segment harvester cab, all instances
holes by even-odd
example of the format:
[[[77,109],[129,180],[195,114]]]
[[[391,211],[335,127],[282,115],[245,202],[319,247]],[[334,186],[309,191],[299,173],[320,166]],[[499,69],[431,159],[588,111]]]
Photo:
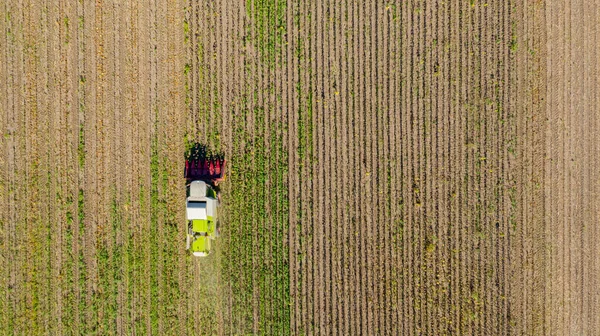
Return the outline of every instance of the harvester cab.
[[[190,250],[194,256],[201,257],[208,256],[211,252],[211,241],[215,240],[219,234],[217,224],[217,218],[218,196],[216,187],[220,181],[224,179],[224,173],[225,161],[221,159],[211,160],[201,159],[203,160],[190,160],[186,161],[185,175],[188,186],[188,196],[186,202],[187,236],[186,241],[186,249]]]

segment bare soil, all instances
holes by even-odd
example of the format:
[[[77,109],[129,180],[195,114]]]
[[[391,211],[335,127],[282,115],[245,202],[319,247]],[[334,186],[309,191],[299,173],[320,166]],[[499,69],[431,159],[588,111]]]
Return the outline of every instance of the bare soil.
[[[565,4],[559,2],[546,5],[545,26],[548,43],[546,61],[544,65],[547,81],[545,96],[546,110],[545,149],[544,201],[546,249],[544,255],[547,261],[544,303],[544,319],[547,323],[545,330],[563,334],[594,334],[600,326],[598,311],[599,293],[594,288],[598,287],[600,279],[597,242],[599,217],[598,204],[598,163],[599,99],[598,66],[600,59],[598,55],[598,27],[599,7],[597,3],[577,1]]]

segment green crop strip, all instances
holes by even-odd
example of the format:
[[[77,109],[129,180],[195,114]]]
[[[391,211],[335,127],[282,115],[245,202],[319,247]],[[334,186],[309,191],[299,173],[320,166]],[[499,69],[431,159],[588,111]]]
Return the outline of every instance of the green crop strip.
[[[74,300],[74,291],[75,285],[74,276],[75,258],[73,254],[73,233],[74,217],[71,211],[73,205],[73,201],[72,197],[68,197],[62,211],[67,209],[65,215],[66,219],[65,242],[63,254],[67,256],[62,267],[61,274],[65,279],[65,285],[60,288],[66,288],[66,294],[62,294],[65,301],[62,318],[63,330],[73,332],[74,328],[74,312],[76,308]]]
[[[116,330],[116,326],[118,302],[118,284],[122,281],[121,272],[122,267],[121,256],[121,247],[117,245],[117,233],[122,230],[122,215],[119,209],[115,190],[113,190],[109,216],[110,228],[105,228],[108,232],[99,246],[97,256],[99,272],[100,296],[100,300],[102,307],[102,312],[100,322],[100,333],[109,333]],[[110,240],[111,244],[107,244]]]
[[[5,238],[8,221],[4,221],[4,216],[8,216],[4,213],[0,215],[0,249],[5,252],[0,257],[0,311],[5,312],[0,315],[0,327],[5,327],[8,325],[7,316],[9,311],[10,311],[7,298],[8,278],[9,271],[8,269],[7,254],[10,253],[10,249]],[[0,197],[6,201],[6,186],[3,174],[0,174]],[[3,147],[4,143],[0,142],[0,147]]]
[[[98,247],[96,257],[98,265],[99,288],[98,299],[97,297],[98,303],[102,307],[99,307],[99,328],[98,333],[105,334],[112,330],[114,330],[108,313],[106,312],[109,310],[111,290],[112,280],[112,268],[110,262],[108,248],[105,243],[101,243]]]
[[[86,279],[87,273],[84,255],[85,225],[85,219],[84,206],[85,202],[83,190],[79,188],[78,197],[78,204],[77,208],[78,213],[79,235],[79,245],[80,247],[78,255],[79,279],[78,278],[79,294],[79,304],[78,302],[79,319],[78,323],[80,328],[84,330],[86,323],[85,311],[87,306],[86,301],[87,294],[86,289]]]
[[[77,255],[73,256],[75,265],[78,269],[78,278],[76,279],[78,288],[77,306],[76,309],[78,313],[78,320],[73,323],[77,326],[81,331],[85,331],[87,327],[86,320],[86,309],[87,305],[86,300],[87,296],[86,283],[87,272],[84,255],[85,239],[85,214],[84,210],[85,202],[84,192],[81,186],[78,190],[77,201],[77,213],[78,237],[73,237],[77,240],[78,250]],[[83,171],[85,167],[85,159],[86,155],[85,148],[85,129],[84,124],[80,121],[78,133],[77,154],[79,171]],[[82,101],[79,105],[79,112],[84,114],[85,108]],[[79,84],[81,90],[86,79],[81,75]]]
[[[186,134],[184,138],[186,154],[196,141],[204,142],[210,150],[222,151],[221,127],[223,113],[232,113],[232,142],[230,148],[231,157],[227,157],[227,181],[222,185],[224,201],[221,219],[222,236],[216,242],[221,278],[219,288],[226,293],[220,300],[220,305],[232,308],[224,317],[224,334],[245,334],[253,332],[256,324],[260,334],[289,334],[289,320],[290,310],[288,250],[284,244],[288,230],[287,152],[283,139],[288,134],[284,124],[273,120],[273,107],[266,103],[267,97],[277,91],[274,83],[266,87],[256,88],[256,82],[246,82],[245,91],[236,103],[242,109],[238,111],[224,111],[219,97],[218,86],[219,72],[208,73],[204,61],[205,52],[202,37],[191,37],[190,22],[184,25],[184,40],[188,41],[187,36],[198,39],[197,48],[191,52],[197,54],[198,68],[188,65],[183,68],[184,76],[196,72],[198,82],[205,84],[198,87],[198,113],[195,128],[204,132],[197,134]],[[249,39],[242,42],[253,44],[264,68],[274,69],[282,61],[281,56],[285,49],[286,2],[279,0],[246,1],[246,13],[252,24],[248,31]],[[209,317],[210,311],[202,316],[194,318],[202,327],[204,332],[210,333]],[[244,63],[245,73],[256,74],[255,79],[260,81],[254,61]],[[186,93],[186,105],[193,111],[190,100],[191,95]],[[200,287],[201,293],[209,292]],[[199,330],[191,325],[191,331]]]
[[[156,246],[165,246],[163,256],[163,275],[162,292],[166,294],[162,303],[162,315],[164,319],[165,333],[172,334],[176,332],[178,325],[178,313],[177,306],[181,296],[178,275],[178,269],[174,266],[179,264],[180,255],[178,254],[179,244],[171,244],[166,241],[159,241]],[[175,181],[170,181],[168,177],[178,177],[174,180],[178,181],[180,176],[180,172],[174,170],[172,165],[167,166],[167,160],[165,157],[165,163],[161,168],[160,174],[161,178],[160,182],[162,186],[162,205],[164,220],[163,227],[165,231],[165,237],[171,242],[181,242],[182,238],[178,227],[177,218],[174,214],[174,211],[170,211],[168,207],[167,200],[175,198],[170,196],[171,189],[168,187],[175,184]]]
[[[289,334],[289,325],[290,305],[288,251],[284,243],[288,230],[287,152],[283,145],[283,136],[287,131],[282,123],[272,121],[267,127],[268,109],[257,107],[251,110],[246,108],[235,123],[233,154],[230,160],[230,178],[231,192],[228,202],[226,227],[227,233],[220,243],[223,248],[222,270],[225,283],[231,284],[231,294],[233,298],[232,316],[236,319],[232,324],[239,325],[240,329],[225,331],[231,333],[241,333],[250,332],[254,322],[253,309],[258,309],[258,332],[262,334]],[[254,122],[253,130],[246,130],[244,121],[247,116],[253,118]],[[254,307],[248,304],[257,298],[258,306]]]
[[[248,303],[252,302],[252,263],[253,231],[251,198],[252,184],[250,178],[252,163],[252,158],[249,148],[245,148],[244,140],[246,136],[244,128],[244,121],[248,111],[244,110],[240,120],[236,124],[234,147],[234,155],[231,159],[231,181],[230,185],[235,186],[231,192],[230,220],[227,224],[229,235],[228,245],[224,246],[223,271],[225,280],[231,284],[231,293],[233,301],[232,314],[242,325],[242,330],[249,329],[252,325],[252,307]],[[228,333],[240,333],[236,330],[229,330]]]
[[[279,59],[285,47],[285,42],[283,38],[286,33],[286,2],[282,0],[246,0],[246,8],[248,17],[251,18],[255,34],[254,39],[261,54],[262,62],[274,68],[276,59]]]
[[[149,249],[150,253],[149,286],[150,284],[150,310],[151,334],[158,334],[159,304],[159,289],[157,265],[158,263],[158,227],[159,223],[158,214],[162,210],[162,206],[159,201],[158,182],[160,175],[159,157],[158,148],[158,140],[156,136],[152,139],[151,148],[151,214],[150,237],[143,249]]]
[[[271,252],[273,256],[274,278],[272,281],[275,285],[275,292],[273,301],[275,305],[272,318],[274,334],[289,334],[290,319],[289,262],[289,251],[284,242],[287,237],[289,222],[288,214],[289,210],[288,198],[287,177],[288,171],[287,167],[288,161],[288,156],[283,143],[283,137],[276,131],[281,130],[283,134],[287,133],[287,126],[283,123],[279,123],[277,129],[271,127],[270,134],[271,153],[273,153],[274,161],[270,166],[275,167],[274,178],[275,199],[274,216],[275,221],[273,224],[271,241],[274,245]]]
[[[83,169],[85,161],[85,149],[84,126],[80,124],[79,132],[78,153],[78,157],[79,169]]]
[[[309,51],[310,41],[306,41],[306,46],[302,40],[298,42],[297,56],[303,65],[299,69],[299,81],[296,88],[299,99],[298,104],[298,127],[297,125],[299,163],[298,172],[303,176],[312,177],[312,166],[315,159],[315,155],[313,145],[314,126],[313,121],[313,95],[314,89],[310,80],[307,82],[302,79],[306,77],[312,78],[312,68],[306,55]],[[297,220],[296,233],[299,240],[299,250],[303,252],[298,257],[300,264],[304,264],[305,255],[303,253],[312,245],[312,227],[307,228],[303,227],[304,222],[310,225],[312,219],[310,215],[303,211],[303,204],[298,201],[297,208],[298,217]],[[306,208],[311,209],[313,205],[312,195],[308,195],[306,202]],[[300,190],[302,190],[307,183],[310,189],[311,182],[300,178]],[[304,285],[302,282],[302,277],[298,277],[297,292],[301,292]],[[299,333],[305,333],[304,325],[300,325]],[[308,17],[310,20],[310,13]]]
[[[155,134],[151,143],[151,162],[150,166],[151,174],[150,209],[150,238],[143,243],[144,248],[149,249],[150,259],[150,279],[149,283],[150,289],[150,324],[152,333],[158,333],[163,332],[167,334],[173,333],[178,327],[178,306],[181,296],[178,273],[178,268],[173,266],[180,264],[179,245],[171,243],[181,241],[182,237],[178,228],[177,218],[175,212],[171,210],[169,200],[176,199],[170,195],[176,182],[180,177],[180,171],[175,171],[176,167],[170,162],[166,151],[162,150],[164,145],[164,139],[159,138],[160,130],[157,123],[155,127]]]
[[[254,158],[253,189],[254,201],[253,222],[258,231],[253,233],[258,240],[254,242],[254,253],[258,252],[258,256],[253,257],[257,259],[258,275],[258,284],[254,285],[258,287],[259,293],[259,310],[260,314],[259,325],[260,330],[268,334],[269,323],[273,321],[269,319],[267,307],[272,302],[268,301],[270,297],[269,292],[273,284],[269,282],[271,260],[266,257],[266,252],[271,242],[268,238],[269,234],[269,223],[271,218],[267,217],[265,199],[266,195],[265,188],[265,184],[267,183],[265,157],[265,141],[263,132],[265,128],[265,114],[264,109],[258,108],[254,111],[256,122],[257,133],[253,141]]]
[[[151,242],[152,226],[146,227],[145,223],[139,223],[138,231],[140,230],[138,239],[134,239],[133,234],[131,237],[133,245],[131,249],[133,267],[132,271],[133,287],[134,293],[130,293],[130,302],[133,302],[135,292],[140,293],[140,300],[138,307],[132,306],[132,311],[139,307],[150,307],[149,289],[152,274],[149,274],[150,269],[149,260],[149,245]],[[148,192],[144,184],[141,184],[139,197],[141,218],[137,220],[145,220],[145,215],[150,212]],[[135,322],[134,327],[135,332],[140,334],[149,333],[147,329],[147,320],[150,316],[149,312],[140,316],[139,310],[134,317]],[[151,164],[155,160],[154,156],[151,157]]]
[[[123,290],[124,302],[118,303],[124,306],[123,309],[127,313],[122,316],[124,329],[124,334],[133,334],[132,324],[130,312],[132,311],[132,295],[135,290],[133,284],[132,263],[134,268],[135,266],[133,256],[134,253],[132,249],[134,243],[130,232],[132,223],[131,216],[127,210],[132,208],[131,194],[127,193],[124,206],[125,212],[122,218],[122,238],[122,246],[120,246],[122,255],[120,256],[121,274],[123,285]]]

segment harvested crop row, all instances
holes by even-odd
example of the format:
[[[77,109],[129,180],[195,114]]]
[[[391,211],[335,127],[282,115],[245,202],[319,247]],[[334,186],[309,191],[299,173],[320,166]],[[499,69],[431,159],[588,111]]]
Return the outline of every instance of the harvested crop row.
[[[545,133],[537,140],[545,144],[545,158],[544,174],[539,180],[543,187],[544,225],[543,230],[546,240],[545,252],[547,276],[542,283],[545,289],[544,308],[537,319],[543,322],[547,329],[566,334],[592,334],[598,330],[600,322],[598,316],[599,302],[597,289],[600,277],[597,245],[594,241],[598,234],[598,218],[598,178],[597,165],[600,153],[598,149],[598,121],[599,89],[597,69],[599,64],[598,49],[599,32],[597,25],[600,15],[598,4],[576,1],[549,3],[545,8],[545,17],[540,18],[549,42],[541,53],[547,60],[537,71],[547,78],[546,86],[531,94],[532,104],[540,104],[546,110]],[[537,95],[548,98],[542,101]]]
[[[300,180],[300,211],[294,216],[309,214],[310,221],[300,220],[300,236],[294,233],[296,256],[302,255],[295,287],[297,294],[295,332],[329,332],[336,330],[360,333],[362,329],[433,333],[460,331],[505,330],[506,321],[495,323],[493,316],[508,313],[502,301],[509,289],[499,284],[504,272],[503,259],[496,257],[501,253],[508,253],[507,226],[499,226],[503,215],[495,204],[508,196],[507,186],[502,184],[502,170],[504,138],[494,136],[513,132],[501,123],[503,92],[507,92],[507,55],[510,50],[510,26],[507,20],[496,36],[491,28],[507,18],[505,10],[478,6],[400,4],[392,6],[341,4],[348,15],[336,16],[337,4],[318,3],[294,9],[312,15],[299,15],[297,48],[299,76],[298,80],[305,93],[297,97],[300,106],[307,106],[308,113],[298,117],[297,152],[301,155],[309,147],[312,161],[289,168],[298,172]],[[348,199],[349,220],[341,226],[350,239],[343,244],[344,254],[340,255],[334,241],[337,227],[332,224],[333,214],[320,217],[341,203],[335,199]],[[346,142],[351,166],[343,186],[353,186],[345,190],[336,184],[336,170],[347,155],[333,150],[340,139]],[[397,36],[390,47],[404,53],[391,72],[396,76],[388,80],[380,69],[389,59],[388,43],[381,43],[387,34]],[[332,56],[346,45],[348,51],[340,54],[341,79],[336,78],[329,66]],[[385,285],[385,261],[388,257],[396,259],[396,276],[387,280],[395,286]],[[400,326],[387,319],[389,305],[399,304]],[[396,168],[388,174],[386,164],[390,146],[396,149]],[[378,190],[397,188],[395,202],[388,201]],[[386,240],[392,240],[394,246],[403,246],[394,257],[387,255]],[[337,260],[345,260],[345,276],[335,279]],[[333,325],[329,317],[336,311],[349,316]],[[387,125],[397,126],[394,140],[385,138]],[[332,136],[331,129],[347,130],[350,138]],[[398,301],[387,303],[389,292],[398,291]],[[337,111],[351,111],[351,119],[337,117]],[[394,31],[378,18],[387,14]],[[398,95],[389,104],[384,97],[391,91]],[[369,252],[369,258],[356,257],[363,249]],[[325,302],[340,302],[340,309],[334,309]],[[336,24],[348,30],[336,35]],[[330,52],[327,58],[319,46]],[[342,37],[334,42],[328,36]],[[319,13],[330,13],[325,20]],[[340,80],[341,93],[336,88]]]

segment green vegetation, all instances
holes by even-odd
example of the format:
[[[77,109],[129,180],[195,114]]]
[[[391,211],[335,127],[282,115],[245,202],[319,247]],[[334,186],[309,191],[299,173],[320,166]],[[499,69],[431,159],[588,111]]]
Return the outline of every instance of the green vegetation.
[[[158,230],[161,218],[159,216],[164,213],[164,209],[163,204],[160,199],[159,186],[162,168],[160,162],[158,143],[156,135],[152,140],[151,145],[151,183],[150,200],[151,198],[150,209],[151,219],[149,231],[150,235],[147,241],[142,242],[142,245],[149,250],[150,256],[149,282],[150,290],[150,328],[149,332],[153,334],[158,334],[158,318],[160,310],[159,295],[159,281],[158,277],[159,249],[155,248],[158,243],[159,234]]]
[[[281,133],[288,132],[282,123],[273,123],[267,129],[266,120],[270,112],[267,108],[258,107],[252,110],[245,109],[236,124],[233,148],[234,153],[230,159],[230,187],[226,212],[226,233],[222,237],[222,272],[227,284],[231,282],[233,301],[232,314],[243,322],[239,330],[230,330],[229,333],[243,333],[252,331],[253,321],[253,307],[249,303],[258,295],[259,334],[289,334],[290,299],[289,282],[288,248],[284,244],[288,226],[287,153],[284,149]],[[254,129],[246,129],[243,120],[251,114],[254,119]],[[258,93],[251,93],[252,99],[256,99]]]
[[[512,53],[516,52],[518,48],[518,42],[517,29],[516,22],[512,22],[511,25],[511,38],[509,48]]]
[[[70,34],[69,27],[70,21],[68,16],[65,16],[63,19],[64,24],[65,28],[65,44],[68,45],[70,40]]]
[[[99,302],[102,312],[100,322],[99,333],[104,334],[116,329],[117,312],[118,302],[118,286],[122,280],[122,272],[120,271],[122,266],[121,255],[121,246],[117,246],[117,234],[122,231],[122,214],[119,208],[115,189],[112,192],[112,200],[110,206],[109,222],[106,228],[103,228],[103,239],[99,240],[97,248],[97,254],[96,258],[98,263],[99,281],[100,292]]]
[[[286,33],[286,2],[282,0],[246,0],[246,6],[247,14],[251,19],[253,24],[254,40],[261,54],[263,63],[274,68],[276,59],[280,56],[284,49],[285,45],[284,37]]]
[[[174,208],[179,209],[175,204],[182,204],[184,200],[178,198],[180,188],[184,188],[182,181],[182,173],[178,168],[177,162],[173,158],[180,155],[179,153],[171,153],[166,150],[169,138],[164,137],[165,124],[157,122],[154,126],[155,130],[151,143],[151,150],[150,171],[151,175],[150,192],[150,205],[149,212],[150,224],[148,228],[149,235],[141,244],[144,251],[150,255],[148,269],[141,271],[147,275],[141,279],[142,286],[149,286],[150,300],[150,331],[154,334],[174,334],[178,327],[178,306],[182,298],[179,281],[179,270],[178,266],[181,262],[180,250],[186,239],[178,229],[183,223],[176,222],[180,218]],[[160,113],[156,111],[156,120],[160,120]]]
[[[66,257],[61,270],[61,276],[64,277],[63,286],[60,286],[67,292],[63,296],[65,301],[64,306],[65,313],[62,318],[62,322],[64,330],[73,331],[74,329],[74,312],[76,308],[75,297],[75,286],[74,269],[76,260],[73,254],[74,238],[74,229],[75,219],[72,211],[74,203],[72,197],[69,196],[63,206],[61,206],[61,213],[65,213],[66,226],[65,231],[65,243],[63,247],[63,253]]]
[[[86,322],[86,318],[85,314],[87,305],[86,303],[87,293],[86,281],[87,271],[84,255],[84,243],[86,230],[85,229],[85,215],[84,208],[85,202],[83,190],[79,188],[78,195],[78,205],[77,209],[78,213],[79,233],[79,240],[78,244],[80,247],[78,256],[79,278],[78,277],[79,295],[78,309],[79,313],[79,321],[77,321],[80,330],[85,330]]]

